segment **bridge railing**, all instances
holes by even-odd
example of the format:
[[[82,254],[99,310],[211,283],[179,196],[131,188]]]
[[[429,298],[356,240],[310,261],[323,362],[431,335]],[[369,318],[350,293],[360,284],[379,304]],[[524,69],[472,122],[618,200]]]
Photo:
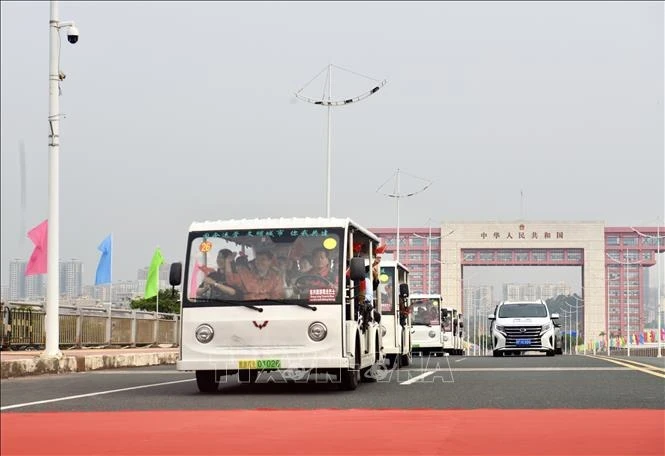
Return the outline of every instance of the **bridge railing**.
[[[137,310],[93,307],[81,307],[64,305],[59,307],[59,345],[64,348],[99,346],[147,346],[161,344],[177,345],[179,341],[179,314],[149,312]],[[39,349],[45,347],[45,311],[43,306],[32,305],[8,304],[1,307],[2,319],[0,326],[0,349]]]

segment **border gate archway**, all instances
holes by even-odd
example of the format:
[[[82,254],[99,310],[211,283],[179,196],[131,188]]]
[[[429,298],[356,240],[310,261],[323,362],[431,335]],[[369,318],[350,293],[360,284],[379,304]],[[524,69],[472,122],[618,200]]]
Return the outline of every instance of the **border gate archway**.
[[[605,299],[605,227],[603,222],[471,222],[447,223],[442,226],[442,232],[452,232],[441,245],[441,269],[442,294],[450,305],[462,312],[463,266],[579,266],[581,270],[584,303],[583,334],[584,338],[597,336],[606,330]]]

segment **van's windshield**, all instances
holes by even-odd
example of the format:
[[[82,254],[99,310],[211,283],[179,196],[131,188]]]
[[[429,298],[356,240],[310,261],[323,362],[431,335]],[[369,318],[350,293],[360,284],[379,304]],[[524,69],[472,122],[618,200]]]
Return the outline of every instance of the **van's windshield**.
[[[286,229],[265,229],[217,231],[190,233],[187,263],[184,285],[186,294],[182,306],[241,306],[250,301],[261,305],[292,304],[296,301],[308,303],[341,303],[341,291],[344,287],[342,259],[344,232],[342,228],[290,228]]]
[[[499,307],[498,318],[538,318],[547,317],[547,310],[546,306],[540,303],[517,303],[513,304],[504,304]]]

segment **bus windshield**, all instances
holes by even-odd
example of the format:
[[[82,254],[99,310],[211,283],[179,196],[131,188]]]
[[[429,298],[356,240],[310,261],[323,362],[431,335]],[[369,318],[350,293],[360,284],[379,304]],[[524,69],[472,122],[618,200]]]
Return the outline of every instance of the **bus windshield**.
[[[427,325],[431,326],[440,324],[440,313],[439,309],[440,305],[440,301],[436,299],[411,299],[411,305],[413,316],[412,323],[415,325]]]
[[[381,302],[381,313],[387,315],[393,315],[395,311],[395,292],[394,281],[395,273],[394,268],[388,267],[380,267],[379,284],[379,290]]]
[[[185,279],[185,297],[182,307],[207,306],[238,306],[251,302],[260,305],[307,303],[329,304],[341,302],[341,291],[344,286],[341,264],[344,231],[340,228],[291,228],[287,229],[275,229],[196,232],[190,233]]]

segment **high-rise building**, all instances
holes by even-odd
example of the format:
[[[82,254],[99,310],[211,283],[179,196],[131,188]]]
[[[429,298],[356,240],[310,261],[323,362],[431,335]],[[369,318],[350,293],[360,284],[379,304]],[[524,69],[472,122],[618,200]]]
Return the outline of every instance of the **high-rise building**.
[[[77,259],[72,259],[68,261],[60,261],[60,295],[70,298],[76,298],[82,296],[83,286],[82,280],[83,274],[83,263]]]

